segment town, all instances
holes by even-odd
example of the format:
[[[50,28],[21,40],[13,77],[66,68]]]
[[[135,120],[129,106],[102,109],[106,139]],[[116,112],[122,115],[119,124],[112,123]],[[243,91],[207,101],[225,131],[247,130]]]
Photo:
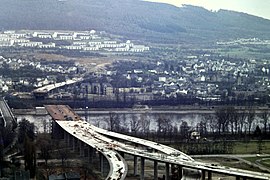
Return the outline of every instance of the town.
[[[16,77],[14,73],[3,73],[1,80],[1,91],[6,93],[10,92],[13,96],[23,97],[27,94],[33,98],[32,92],[38,88],[48,85],[67,81],[77,77],[82,77],[83,80],[71,86],[61,88],[57,91],[48,92],[46,98],[53,99],[87,99],[90,101],[110,101],[139,103],[144,102],[154,102],[168,100],[168,104],[184,104],[205,103],[215,104],[238,103],[245,105],[249,102],[256,103],[267,104],[269,100],[268,93],[270,87],[269,74],[269,60],[264,60],[246,59],[226,57],[215,54],[198,54],[184,56],[182,60],[177,62],[172,60],[163,61],[159,60],[148,61],[124,59],[120,61],[116,61],[108,65],[101,71],[97,72],[90,68],[71,61],[67,62],[48,63],[37,61],[32,61],[21,59],[13,59],[1,57],[1,71],[11,70],[20,72]],[[29,76],[29,73],[39,71],[33,76]],[[25,67],[28,71],[28,74],[23,74]],[[98,66],[93,63],[91,67]]]
[[[236,2],[232,0],[214,2],[210,0],[192,2],[161,0],[76,0],[38,0],[32,1],[0,0],[0,175],[0,180],[68,180],[187,180],[247,180],[251,179],[270,180],[270,21],[269,9],[266,2],[240,0]]]

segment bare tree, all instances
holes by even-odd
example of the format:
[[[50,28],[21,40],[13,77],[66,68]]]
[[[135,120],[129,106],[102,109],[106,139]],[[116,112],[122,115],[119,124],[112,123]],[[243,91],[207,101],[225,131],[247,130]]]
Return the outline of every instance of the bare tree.
[[[177,141],[178,137],[178,128],[176,123],[173,127],[173,134],[175,142]]]
[[[28,136],[26,136],[23,144],[24,148],[23,154],[24,156],[24,164],[26,172],[28,169],[30,172],[30,177],[34,177],[36,173],[36,149],[35,142],[31,140]]]
[[[182,137],[187,138],[188,138],[188,134],[189,128],[188,123],[185,121],[183,121],[180,126],[180,133]]]
[[[109,119],[107,119],[107,121],[109,128],[110,131],[116,131],[116,132],[120,131],[120,126],[121,128],[120,124],[120,120],[119,117],[116,113],[112,112],[109,112]]]
[[[64,168],[64,162],[69,158],[70,152],[68,148],[67,148],[63,145],[62,144],[59,148],[58,150],[57,148],[57,153],[58,157],[62,160],[61,161],[62,168]]]
[[[268,121],[270,114],[269,116],[269,111],[268,110],[264,110],[261,115],[260,118],[261,116],[264,127],[264,133],[267,134],[267,129]]]
[[[171,121],[172,120],[161,117],[159,117],[157,120],[157,124],[158,128],[157,132],[158,134],[158,138],[162,136],[160,135],[163,135],[164,140],[169,130],[172,125],[171,126]]]
[[[22,146],[22,150],[24,157],[25,170],[29,170],[30,172],[30,177],[34,177],[35,176],[36,168],[36,148],[35,143],[34,124],[25,119],[23,119],[19,124],[19,134],[18,141]]]
[[[139,132],[141,128],[141,124],[136,115],[134,114],[132,114],[130,122],[131,132],[133,132],[135,136],[136,136],[138,132]]]
[[[203,124],[206,124],[206,132],[208,128],[209,129],[211,133],[215,133],[213,132],[217,129],[217,125],[215,115],[209,114],[205,114],[202,119]]]
[[[150,121],[149,117],[148,117],[143,114],[141,116],[141,122],[140,120],[141,123],[142,131],[147,138],[149,137],[150,127]]]
[[[247,113],[243,111],[241,112],[239,112],[238,115],[238,123],[239,121],[238,129],[238,133],[240,133],[240,135],[243,131],[244,125],[246,121],[247,115]]]
[[[238,123],[238,110],[233,107],[229,107],[227,110],[227,111],[229,114],[228,116],[230,125],[231,127],[231,132],[232,134],[237,133]]]
[[[197,124],[198,130],[199,131],[201,135],[206,134],[208,133],[207,126],[210,125],[210,126],[212,125],[208,122],[212,122],[211,121],[213,118],[213,116],[208,114],[207,115],[203,115],[203,116],[200,122]]]
[[[230,120],[231,117],[230,110],[229,108],[223,108],[216,110],[216,113],[215,113],[217,120],[218,133],[221,134],[221,132],[223,133],[227,131],[228,129],[228,127]]]
[[[48,161],[51,157],[51,152],[50,152],[52,149],[51,140],[49,136],[48,135],[50,134],[40,134],[36,142],[37,145],[40,151],[40,155],[45,161],[45,165],[47,168],[48,162]]]
[[[255,118],[255,110],[251,107],[248,108],[247,118],[248,130],[249,136],[251,134],[251,130],[252,124]]]

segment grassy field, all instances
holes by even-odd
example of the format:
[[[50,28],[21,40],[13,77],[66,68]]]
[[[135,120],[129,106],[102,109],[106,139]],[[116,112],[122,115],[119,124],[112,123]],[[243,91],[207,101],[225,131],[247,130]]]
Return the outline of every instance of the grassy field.
[[[249,142],[237,142],[234,144],[233,153],[236,154],[260,154],[264,153],[266,154],[270,154],[270,141],[262,141],[260,146],[259,142],[260,143],[259,141],[251,141]],[[261,148],[261,150],[258,149]]]

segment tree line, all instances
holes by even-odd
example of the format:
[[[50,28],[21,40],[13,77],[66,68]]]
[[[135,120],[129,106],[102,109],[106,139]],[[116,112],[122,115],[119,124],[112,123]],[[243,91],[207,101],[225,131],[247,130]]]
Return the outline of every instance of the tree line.
[[[112,112],[109,113],[109,117],[105,120],[108,126],[108,129],[112,131],[121,132],[134,135],[148,138],[149,135],[154,136],[158,140],[162,138],[172,140],[178,136],[184,139],[190,139],[190,133],[195,131],[200,133],[200,136],[209,137],[211,136],[216,139],[225,137],[226,136],[236,139],[242,136],[248,135],[249,136],[262,136],[266,138],[268,137],[266,135],[270,133],[270,122],[269,124],[270,111],[267,109],[260,110],[258,113],[253,107],[248,107],[244,109],[240,109],[236,107],[229,106],[216,109],[213,114],[204,114],[198,123],[194,126],[188,125],[191,123],[182,120],[177,123],[170,118],[170,116],[163,116],[161,115],[156,118],[152,118],[143,113],[139,115],[132,114],[130,118],[125,117],[121,118],[119,114]],[[156,128],[150,128],[151,124],[156,124],[152,126]]]

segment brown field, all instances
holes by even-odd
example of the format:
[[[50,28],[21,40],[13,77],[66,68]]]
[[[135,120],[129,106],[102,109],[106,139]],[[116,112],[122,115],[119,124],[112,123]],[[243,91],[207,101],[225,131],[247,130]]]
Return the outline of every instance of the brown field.
[[[102,64],[110,64],[116,60],[118,60],[119,56],[118,58],[112,57],[68,57],[61,55],[54,54],[38,53],[37,55],[36,53],[34,57],[37,59],[44,59],[48,61],[57,61],[55,60],[62,61],[70,61],[70,60],[83,64],[87,64],[96,63],[97,65]]]

